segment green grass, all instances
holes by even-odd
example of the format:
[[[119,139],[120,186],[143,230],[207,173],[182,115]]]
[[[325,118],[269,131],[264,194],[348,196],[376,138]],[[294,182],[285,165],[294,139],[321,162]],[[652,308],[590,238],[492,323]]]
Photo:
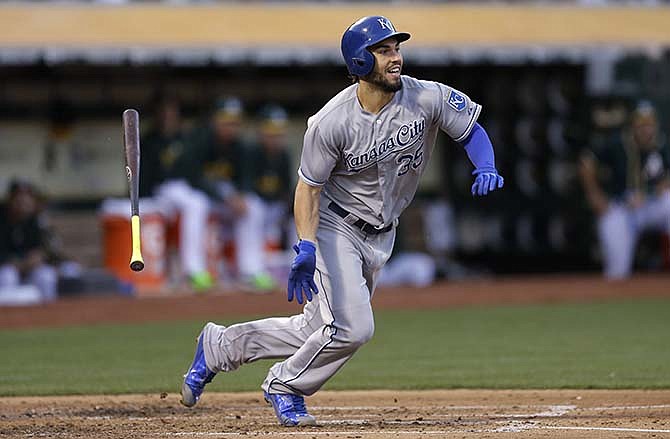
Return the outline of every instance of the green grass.
[[[326,385],[328,389],[514,388],[670,388],[670,300],[640,300],[587,304],[476,308],[445,310],[376,313],[376,336]],[[203,322],[177,322],[153,324],[0,331],[0,395],[25,395],[158,392],[178,390],[183,372],[191,360],[195,338]],[[220,374],[207,389],[222,391],[258,390],[271,361],[261,361],[229,374]]]

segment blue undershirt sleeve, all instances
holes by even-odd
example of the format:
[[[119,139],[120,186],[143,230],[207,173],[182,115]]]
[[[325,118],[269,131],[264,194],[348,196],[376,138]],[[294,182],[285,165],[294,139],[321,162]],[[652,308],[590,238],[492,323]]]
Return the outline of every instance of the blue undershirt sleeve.
[[[475,167],[473,174],[477,174],[481,172],[491,172],[495,171],[495,158],[492,144],[485,129],[479,123],[475,123],[468,137],[459,143],[463,146],[470,160]]]

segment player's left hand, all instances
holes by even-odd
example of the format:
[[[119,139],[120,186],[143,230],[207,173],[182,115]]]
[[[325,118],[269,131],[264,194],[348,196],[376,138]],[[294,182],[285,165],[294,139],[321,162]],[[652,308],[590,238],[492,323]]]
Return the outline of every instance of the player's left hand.
[[[301,240],[298,244],[293,247],[297,254],[291,266],[288,281],[288,301],[291,302],[294,296],[299,304],[303,304],[303,293],[308,302],[312,300],[312,294],[317,294],[318,292],[314,279],[314,275],[316,267],[316,247],[313,242],[306,240]]]
[[[476,175],[475,181],[472,186],[471,190],[472,196],[483,196],[491,192],[504,186],[504,178],[498,174],[498,171],[494,168],[480,168],[473,171],[473,175]]]

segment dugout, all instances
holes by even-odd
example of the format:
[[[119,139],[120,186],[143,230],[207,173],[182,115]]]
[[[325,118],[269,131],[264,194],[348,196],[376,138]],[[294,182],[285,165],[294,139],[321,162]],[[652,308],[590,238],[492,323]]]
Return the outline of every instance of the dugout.
[[[508,189],[492,197],[485,209],[468,196],[467,158],[453,144],[441,149],[412,209],[426,200],[447,195],[456,210],[457,257],[497,273],[597,270],[592,222],[575,177],[575,159],[592,134],[591,108],[617,99],[625,104],[641,96],[653,99],[661,110],[667,131],[670,97],[669,8],[611,8],[435,5],[303,5],[290,3],[277,5],[168,6],[143,4],[119,7],[87,5],[1,5],[0,10],[0,158],[0,187],[17,174],[37,182],[51,197],[57,223],[68,233],[75,233],[68,225],[73,217],[88,238],[69,241],[87,247],[84,254],[101,264],[100,241],[93,213],[104,197],[125,195],[125,178],[119,167],[123,160],[119,134],[120,113],[133,106],[143,114],[157,90],[171,90],[181,98],[187,118],[194,124],[205,116],[215,96],[232,93],[242,98],[251,114],[267,102],[280,102],[291,113],[291,143],[297,155],[305,119],[347,84],[346,71],[338,56],[339,36],[352,18],[378,11],[391,17],[398,28],[409,30],[414,36],[406,46],[406,74],[447,83],[465,91],[485,108],[481,120],[491,134]],[[418,222],[403,220],[404,243],[408,249],[425,247]],[[68,148],[50,145],[47,139],[58,139],[66,130],[73,140]],[[253,118],[248,123],[248,134],[253,135]]]

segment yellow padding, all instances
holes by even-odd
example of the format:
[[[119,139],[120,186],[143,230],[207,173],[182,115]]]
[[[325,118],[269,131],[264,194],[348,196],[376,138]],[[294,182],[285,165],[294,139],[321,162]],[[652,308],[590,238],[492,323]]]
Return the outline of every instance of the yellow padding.
[[[360,16],[382,14],[391,19],[398,30],[413,33],[408,47],[536,45],[583,45],[606,44],[630,46],[664,45],[670,43],[670,7],[636,7],[632,6],[586,7],[575,5],[545,5],[413,4],[352,3],[319,5],[288,2],[284,4],[236,4],[180,6],[142,3],[120,6],[85,4],[26,4],[12,3],[0,5],[0,46],[15,47],[46,47],[50,46],[99,47],[153,46],[162,47],[281,47],[286,46],[339,48],[339,42],[344,29]]]
[[[140,225],[140,219],[138,215],[133,215],[131,218],[132,242],[132,249],[131,264],[134,262],[139,262],[144,263],[141,253]]]

